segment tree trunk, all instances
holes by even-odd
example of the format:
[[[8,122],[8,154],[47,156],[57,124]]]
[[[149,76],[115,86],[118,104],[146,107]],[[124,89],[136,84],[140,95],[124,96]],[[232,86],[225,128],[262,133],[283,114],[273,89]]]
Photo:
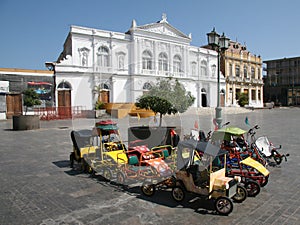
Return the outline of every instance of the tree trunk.
[[[162,113],[160,113],[160,117],[159,126],[160,128],[162,124]]]

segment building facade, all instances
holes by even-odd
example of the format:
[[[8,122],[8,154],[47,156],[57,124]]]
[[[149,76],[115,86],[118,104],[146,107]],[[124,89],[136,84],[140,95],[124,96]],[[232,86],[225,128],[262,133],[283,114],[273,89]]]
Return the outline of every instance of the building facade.
[[[128,32],[123,33],[76,26],[72,26],[64,44],[63,51],[56,62],[49,62],[45,64],[55,73],[56,87],[56,106],[83,106],[88,110],[93,110],[99,95],[103,102],[122,103],[129,103],[136,102],[137,98],[154,85],[158,78],[171,77],[178,80],[196,99],[194,107],[215,107],[217,103],[217,53],[211,50],[191,45],[191,36],[183,33],[169,24],[165,15],[157,22],[138,26],[134,19]],[[225,94],[225,79],[222,77],[220,90]]]
[[[262,60],[260,56],[253,55],[250,51],[247,50],[246,46],[234,41],[230,41],[230,46],[221,57],[220,65],[221,69],[225,75],[226,83],[226,106],[234,106],[238,105],[237,99],[240,93],[245,93],[248,95],[249,103],[249,107],[263,107],[263,88],[262,65]]]
[[[22,114],[23,109],[22,105],[22,92],[28,88],[33,88],[39,95],[40,99],[42,103],[41,107],[49,106],[53,106],[54,102],[54,75],[53,71],[43,70],[18,69],[12,68],[0,68],[0,119],[10,118],[14,115]]]
[[[293,57],[291,58],[284,58],[280,59],[268,60],[264,61],[265,65],[266,74],[265,81],[264,99],[269,102],[272,101],[277,105],[283,105],[287,106],[294,105],[300,105],[300,57]]]

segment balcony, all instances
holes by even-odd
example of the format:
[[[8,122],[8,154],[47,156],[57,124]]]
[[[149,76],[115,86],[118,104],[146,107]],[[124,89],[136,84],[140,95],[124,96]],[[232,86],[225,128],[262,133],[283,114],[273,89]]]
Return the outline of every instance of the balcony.
[[[241,77],[235,77],[235,81],[238,82],[243,82],[243,78]]]
[[[227,76],[226,80],[228,81],[226,82],[234,82],[235,81],[235,77],[233,76]]]
[[[182,72],[176,72],[172,73],[174,74],[170,73],[170,76],[179,77],[184,77],[184,73]]]
[[[245,83],[251,83],[251,79],[249,78],[245,78],[243,79]]]
[[[95,69],[96,72],[105,73],[112,73],[112,67],[102,67],[99,66],[95,67]]]
[[[263,80],[261,79],[252,79],[252,83],[255,84],[263,84]]]
[[[149,75],[155,75],[155,70],[143,69],[142,70],[142,74]]]
[[[173,76],[173,74],[172,74],[168,71],[158,71],[158,75],[165,76]]]

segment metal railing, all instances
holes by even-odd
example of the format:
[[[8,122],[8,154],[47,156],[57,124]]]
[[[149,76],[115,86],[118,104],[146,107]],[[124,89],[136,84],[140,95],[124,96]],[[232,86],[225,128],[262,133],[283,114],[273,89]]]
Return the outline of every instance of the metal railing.
[[[35,108],[34,110],[34,114],[40,116],[40,120],[57,120],[64,119],[79,118],[83,118],[87,117],[87,110],[85,110],[85,107],[81,106],[77,106],[69,107],[65,106],[61,106],[59,107],[45,107]]]

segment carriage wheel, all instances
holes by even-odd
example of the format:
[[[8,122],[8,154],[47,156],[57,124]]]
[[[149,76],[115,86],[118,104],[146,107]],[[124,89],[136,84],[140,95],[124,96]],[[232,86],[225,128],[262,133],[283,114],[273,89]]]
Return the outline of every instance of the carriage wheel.
[[[141,186],[141,190],[143,194],[149,197],[153,196],[155,193],[155,185],[150,183],[145,183]]]
[[[183,201],[184,197],[185,199],[185,194],[183,188],[181,186],[177,186],[173,188],[172,191],[172,196],[175,201],[179,202]]]
[[[233,197],[233,200],[238,203],[240,203],[244,201],[247,197],[248,194],[246,188],[240,185],[239,186],[238,184],[236,193]]]
[[[247,191],[249,197],[254,197],[260,193],[260,185],[258,184],[259,183],[253,180],[250,180],[245,183],[245,187]]]
[[[229,198],[225,197],[220,197],[216,199],[215,204],[215,208],[218,213],[222,215],[228,215],[232,212],[233,208],[233,204],[232,202]]]
[[[83,159],[81,159],[81,168],[84,173],[87,173],[88,172],[88,168],[89,166],[87,162]]]
[[[117,182],[120,184],[125,184],[125,174],[121,171],[120,170],[117,174]]]
[[[93,169],[90,165],[87,165],[87,172],[90,174],[94,174],[94,170]]]
[[[261,187],[263,187],[267,185],[269,177],[269,175],[267,176],[263,176],[261,173],[262,178],[260,184]]]
[[[74,166],[74,159],[75,155],[74,157],[75,153],[73,151],[70,155],[70,168],[73,168]]]
[[[105,168],[103,172],[103,177],[107,179],[107,180],[111,180],[112,178],[112,173],[111,169],[107,168]]]
[[[272,152],[272,156],[274,160],[277,164],[277,165],[281,164],[282,160],[282,156],[277,152],[279,151],[273,150]]]

